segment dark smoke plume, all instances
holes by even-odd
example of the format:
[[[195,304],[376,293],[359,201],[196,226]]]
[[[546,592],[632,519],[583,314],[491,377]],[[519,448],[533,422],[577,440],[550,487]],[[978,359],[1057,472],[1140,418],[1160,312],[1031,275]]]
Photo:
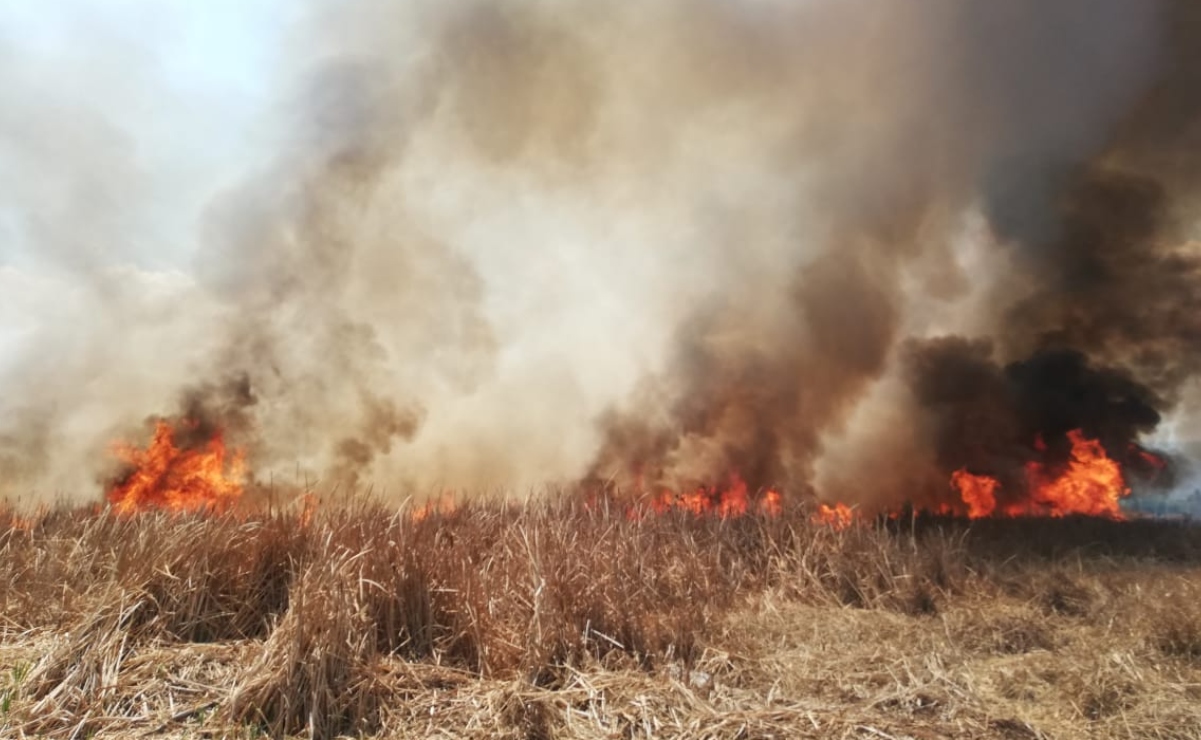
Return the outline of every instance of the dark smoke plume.
[[[909,347],[909,375],[923,414],[932,418],[938,458],[944,469],[963,468],[1012,480],[1017,463],[1040,456],[1062,463],[1068,455],[1065,433],[1076,428],[1101,441],[1109,455],[1134,472],[1148,472],[1138,444],[1174,406],[1201,366],[1201,253],[1188,242],[1188,226],[1197,219],[1201,179],[1201,8],[1188,1],[1158,4],[1159,37],[1152,74],[1087,158],[1037,161],[1009,179],[1006,188],[984,190],[984,209],[1001,244],[1015,253],[1016,272],[1001,283],[1020,297],[997,315],[989,331],[993,345],[954,339],[927,340]],[[1044,440],[1048,450],[1037,455],[1029,449],[1035,440]]]
[[[900,356],[912,400],[907,420],[912,429],[878,433],[849,463],[889,452],[900,435],[931,435],[931,452],[896,452],[886,477],[907,479],[912,500],[947,495],[946,475],[960,467],[999,478],[1005,490],[1022,494],[1022,465],[1031,458],[1061,466],[1069,455],[1066,432],[1079,428],[1135,473],[1148,467],[1137,441],[1153,430],[1197,371],[1201,348],[1201,259],[1180,227],[1197,216],[1198,134],[1201,129],[1201,6],[1185,1],[1132,6],[1118,3],[959,3],[943,17],[954,41],[934,95],[941,103],[926,124],[941,135],[933,144],[912,130],[910,145],[930,158],[968,156],[968,183],[989,222],[999,250],[1011,250],[1010,271],[996,279],[989,304],[977,318],[983,337],[908,339]],[[624,457],[652,484],[678,485],[679,472],[709,479],[739,470],[758,486],[807,483],[826,435],[837,434],[869,383],[880,377],[901,336],[896,263],[919,255],[922,241],[941,238],[930,226],[933,214],[955,202],[931,186],[919,162],[909,162],[907,193],[876,192],[880,183],[860,183],[851,199],[859,224],[843,225],[827,255],[798,271],[790,302],[780,307],[791,325],[766,350],[709,339],[719,321],[686,326],[685,347],[667,381],[678,397],[653,432],[634,415],[608,419],[612,433],[596,472],[620,467]],[[886,225],[876,251],[854,251],[855,227],[876,219]],[[973,126],[975,139],[947,135],[939,126],[946,121]],[[887,486],[887,481],[840,473],[865,488]],[[834,495],[861,500],[873,497],[844,485]],[[736,317],[742,331],[758,332],[753,318]],[[897,163],[881,160],[881,177],[891,175]],[[653,440],[630,457],[631,440]],[[702,462],[699,470],[679,463],[681,457]],[[929,461],[934,475],[919,472]]]
[[[998,479],[1004,491],[1018,499],[1024,491],[1024,465],[1032,460],[1061,467],[1069,458],[1068,431],[1081,430],[1089,439],[1097,439],[1126,470],[1147,475],[1155,473],[1136,442],[1160,423],[1163,401],[1124,371],[1090,365],[1085,355],[1075,350],[1044,349],[1026,359],[1002,365],[997,362],[990,342],[949,337],[915,343],[907,348],[908,374],[915,398],[930,422],[938,467],[945,471],[964,469]]]

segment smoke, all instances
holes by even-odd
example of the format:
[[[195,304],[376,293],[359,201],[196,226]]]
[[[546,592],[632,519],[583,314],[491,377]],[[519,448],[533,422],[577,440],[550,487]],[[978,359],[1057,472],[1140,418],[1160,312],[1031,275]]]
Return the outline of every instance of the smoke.
[[[639,410],[611,420],[614,432],[597,472],[631,461],[635,474],[672,485],[695,484],[737,470],[758,486],[819,484],[821,493],[851,500],[919,498],[945,490],[948,472],[963,467],[999,475],[1021,467],[1040,435],[1064,458],[1066,431],[1082,427],[1124,456],[1138,435],[1154,428],[1175,387],[1192,374],[1190,353],[1192,311],[1170,316],[1171,307],[1191,304],[1194,273],[1186,257],[1165,254],[1180,244],[1161,230],[1169,196],[1152,169],[1137,176],[1110,171],[1102,162],[1117,157],[1124,129],[1143,130],[1131,117],[1157,117],[1147,97],[1197,68],[1179,55],[1193,53],[1195,35],[1181,28],[1188,4],[1044,3],[928,4],[908,18],[928,32],[915,39],[887,39],[868,53],[881,56],[880,81],[906,91],[907,101],[891,101],[873,137],[847,123],[826,143],[873,153],[871,175],[845,186],[840,169],[854,171],[855,155],[835,157],[816,192],[831,223],[829,244],[797,242],[789,249],[818,255],[790,272],[788,259],[776,261],[789,283],[755,285],[748,305],[723,305],[717,314],[684,328],[678,360],[659,385],[678,394],[649,429]],[[964,275],[990,294],[962,320],[980,339],[932,338],[956,303],[954,242],[966,212],[979,207],[991,228],[982,238],[1012,252],[997,275]],[[655,439],[651,457],[629,455],[630,440]],[[767,327],[774,332],[766,347],[727,338],[758,336]],[[1084,353],[1123,365],[1093,368]],[[830,84],[844,95],[851,84],[842,78]],[[780,302],[761,314],[762,295]],[[1118,368],[1126,367],[1163,396]],[[845,49],[864,48],[843,38]],[[1182,142],[1162,141],[1169,151]]]
[[[802,3],[657,0],[624,8],[536,0],[396,2],[311,3],[278,52],[279,83],[252,157],[212,182],[177,229],[192,263],[168,269],[146,264],[146,240],[162,237],[159,190],[177,184],[137,158],[139,138],[113,114],[121,100],[95,102],[82,119],[8,84],[0,115],[0,148],[20,152],[21,172],[0,176],[28,250],[0,275],[17,286],[48,280],[56,297],[29,295],[3,307],[6,328],[28,311],[39,317],[14,333],[12,359],[0,366],[0,493],[89,495],[111,470],[110,440],[147,434],[146,420],[175,409],[221,424],[262,483],[302,470],[323,484],[404,493],[442,487],[527,489],[589,477],[629,484],[683,486],[741,476],[750,484],[843,497],[916,496],[958,466],[1001,473],[1042,435],[1053,450],[1064,428],[1084,427],[1114,449],[1136,441],[1181,399],[1197,360],[1194,253],[1186,245],[1195,207],[1197,15],[1188,0],[964,3],[945,0],[902,8],[865,0]]]
[[[1014,297],[992,315],[986,330],[993,344],[939,339],[911,345],[909,373],[924,415],[930,417],[941,466],[1009,476],[1020,461],[1037,456],[1029,447],[1038,439],[1048,447],[1036,453],[1061,464],[1068,456],[1064,434],[1073,428],[1101,441],[1108,453],[1137,475],[1149,473],[1138,444],[1187,393],[1199,369],[1197,284],[1201,273],[1201,254],[1189,240],[1189,227],[1197,221],[1198,186],[1196,144],[1201,133],[1201,53],[1201,13],[1194,3],[1173,2],[1157,5],[1159,34],[1150,74],[1104,131],[1105,136],[1072,157],[1026,161],[1004,189],[984,189],[983,206],[1001,247],[1016,254],[1011,271],[997,285]]]

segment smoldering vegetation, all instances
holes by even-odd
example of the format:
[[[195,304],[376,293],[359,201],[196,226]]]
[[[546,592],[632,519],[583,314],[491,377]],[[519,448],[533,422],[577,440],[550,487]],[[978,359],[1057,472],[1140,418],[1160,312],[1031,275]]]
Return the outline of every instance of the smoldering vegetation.
[[[0,511],[0,663],[0,728],[14,736],[105,737],[140,732],[323,737],[443,732],[464,736],[699,736],[730,711],[759,731],[814,737],[843,722],[896,729],[970,727],[983,732],[999,719],[1064,736],[1168,731],[1196,708],[1177,693],[1198,665],[1197,526],[1190,523],[1085,519],[960,521],[927,517],[858,523],[840,531],[813,521],[807,508],[729,519],[683,514],[631,517],[623,502],[566,498],[527,505],[468,503],[453,510],[401,509],[370,503],[235,516],[120,515],[65,507],[28,518]],[[876,663],[858,650],[916,661],[890,676],[868,674]],[[1088,655],[1122,656],[1088,669],[1089,686],[1054,679],[1053,669],[1070,678]],[[995,680],[1031,691],[1054,683],[1061,694],[1026,699],[992,686]]]

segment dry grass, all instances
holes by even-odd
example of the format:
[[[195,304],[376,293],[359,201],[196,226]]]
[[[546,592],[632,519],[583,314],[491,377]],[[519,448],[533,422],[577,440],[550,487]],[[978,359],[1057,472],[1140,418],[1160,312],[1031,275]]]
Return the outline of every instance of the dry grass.
[[[806,509],[729,520],[681,514],[630,519],[620,507],[585,507],[568,499],[525,505],[482,503],[423,517],[366,504],[328,508],[307,523],[294,514],[121,518],[97,511],[52,511],[24,521],[0,510],[0,736],[328,737],[912,737],[1201,737],[1201,529],[1184,523],[1077,520],[964,522],[922,518],[857,526],[841,532],[811,523]]]

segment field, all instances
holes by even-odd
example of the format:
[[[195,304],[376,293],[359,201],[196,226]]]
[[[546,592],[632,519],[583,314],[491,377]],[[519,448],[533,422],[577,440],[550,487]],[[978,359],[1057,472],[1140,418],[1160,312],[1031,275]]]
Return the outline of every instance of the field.
[[[54,510],[28,520],[0,512],[0,737],[145,737],[784,738],[1201,738],[1201,527],[1180,521],[1116,521],[1082,518],[966,521],[922,516],[856,523],[842,530],[816,521],[807,506],[725,519],[679,512],[633,515],[626,507],[565,497],[521,504],[491,502],[399,510],[368,503],[222,516],[118,515],[95,509]]]

